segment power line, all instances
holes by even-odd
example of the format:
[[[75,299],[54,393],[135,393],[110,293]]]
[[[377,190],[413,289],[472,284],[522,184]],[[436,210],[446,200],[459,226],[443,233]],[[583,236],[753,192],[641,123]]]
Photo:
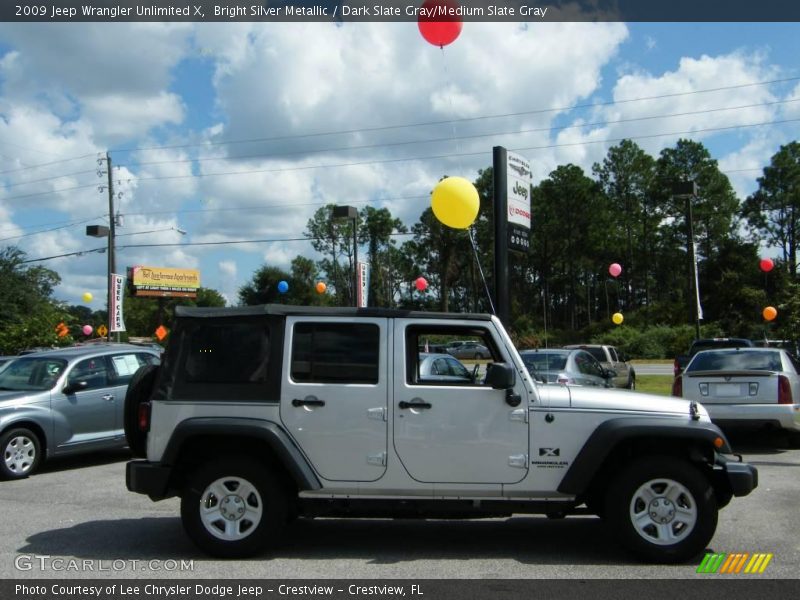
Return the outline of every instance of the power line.
[[[796,102],[800,102],[800,98],[796,98],[765,103],[761,103],[731,107],[725,107],[678,113],[629,118],[610,121],[602,121],[553,127],[543,127],[501,132],[491,132],[479,134],[421,140],[414,140],[355,146],[344,146],[322,149],[314,149],[286,152],[218,157],[210,157],[140,162],[136,163],[137,167],[153,165],[195,163],[214,161],[244,160],[258,158],[275,158],[311,154],[404,146],[418,144],[425,144],[510,135],[521,135],[530,133],[559,131],[617,124],[697,115],[734,110],[738,110]]]
[[[302,237],[246,240],[233,240],[213,242],[171,243],[151,244],[121,245],[116,249],[142,248],[165,247],[215,246],[226,245],[232,245],[256,243],[269,243],[303,241],[310,241],[326,238],[318,237]],[[24,263],[37,262],[59,258],[74,256],[97,252],[104,252],[108,249],[105,246],[100,248],[78,251],[45,257],[20,261]],[[400,236],[415,235],[411,232],[405,233],[395,232],[388,235],[391,236]]]
[[[419,156],[377,160],[358,161],[345,163],[323,164],[265,169],[257,169],[210,173],[201,173],[186,175],[173,175],[131,178],[124,180],[128,182],[133,181],[169,180],[192,178],[200,178],[220,176],[241,175],[264,173],[275,173],[319,169],[323,168],[327,169],[376,164],[384,164],[422,160],[433,160],[485,155],[487,151],[439,155]],[[660,137],[664,137],[740,129],[798,122],[800,118],[796,118],[750,124],[696,129],[690,130],[614,138],[599,140],[585,140],[577,142],[554,144],[509,149],[516,152],[549,149],[582,145],[619,142],[625,140],[650,139]]]
[[[95,174],[98,172],[95,170],[86,170],[82,171],[65,174],[47,177],[38,179],[10,184],[6,184],[4,187],[9,188],[25,185],[31,184],[63,178],[90,173]]]
[[[16,169],[3,171],[0,171],[0,175],[3,175],[41,167],[48,166],[81,159],[89,157],[95,157],[95,154],[86,154],[88,155],[83,155],[59,160],[46,163],[42,163],[34,165],[31,165]]]
[[[93,217],[86,219],[69,223],[61,226],[43,230],[0,239],[0,242],[27,237],[59,230],[82,224],[96,219],[100,217]]]
[[[800,77],[791,77],[772,80],[697,90],[626,99],[569,105],[565,107],[535,109],[527,111],[435,121],[412,123],[344,130],[311,133],[236,140],[208,141],[200,143],[127,148],[114,150],[115,153],[184,148],[206,146],[292,140],[314,137],[350,134],[418,127],[423,127],[501,118],[566,111],[584,108],[591,108],[650,100],[663,99],[698,94],[797,81]]]
[[[262,173],[276,173],[319,169],[323,168],[327,169],[378,164],[385,164],[423,160],[436,160],[485,155],[486,151],[477,152],[406,157],[400,158],[349,162],[345,163],[324,164],[264,169],[256,169],[211,173],[201,173],[185,175],[175,175],[127,178],[119,181],[131,182],[135,181],[139,182],[144,181],[167,180],[237,175],[246,175]],[[695,129],[635,136],[625,136],[617,138],[609,138],[601,140],[585,140],[577,142],[544,145],[509,149],[516,152],[530,151],[604,143],[614,143],[626,140],[651,139],[659,137],[665,137],[741,129],[799,122],[799,118],[740,125]],[[96,183],[42,192],[9,197],[0,199],[8,201],[95,187]]]

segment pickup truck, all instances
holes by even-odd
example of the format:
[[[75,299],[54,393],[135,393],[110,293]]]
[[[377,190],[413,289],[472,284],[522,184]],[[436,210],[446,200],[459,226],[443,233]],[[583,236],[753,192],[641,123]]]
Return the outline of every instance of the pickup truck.
[[[700,351],[712,349],[725,348],[755,347],[755,344],[751,340],[744,338],[706,338],[704,339],[697,339],[692,342],[688,354],[680,355],[675,358],[673,368],[675,377],[679,376],[692,358]]]
[[[718,511],[735,497],[749,494],[757,485],[757,470],[734,456],[725,436],[697,402],[620,390],[540,384],[534,381],[501,322],[493,315],[420,312],[374,308],[342,308],[271,305],[221,308],[179,307],[162,365],[142,368],[133,377],[125,401],[125,429],[129,446],[138,459],[127,463],[127,488],[156,500],[180,496],[183,527],[196,545],[211,555],[231,558],[259,554],[293,531],[285,526],[292,518],[339,517],[495,518],[521,514],[543,514],[554,518],[584,514],[601,516],[609,534],[639,560],[674,562],[692,559],[707,547],[716,530]],[[454,381],[422,369],[419,347],[432,337],[443,342],[477,338],[488,351],[485,375]]]
[[[636,374],[634,368],[629,362],[627,357],[614,346],[599,344],[581,344],[577,345],[567,345],[566,348],[575,349],[581,349],[585,350],[594,356],[601,364],[605,368],[614,371],[616,374],[611,381],[614,387],[631,389],[635,389],[636,379]]]

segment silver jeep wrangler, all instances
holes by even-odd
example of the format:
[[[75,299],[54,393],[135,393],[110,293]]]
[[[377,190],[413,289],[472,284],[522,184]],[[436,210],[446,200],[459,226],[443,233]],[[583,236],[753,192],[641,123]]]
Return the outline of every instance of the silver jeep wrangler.
[[[715,533],[718,511],[735,496],[748,495],[757,485],[757,469],[731,457],[731,447],[700,404],[625,391],[537,384],[530,376],[500,321],[490,315],[424,313],[383,309],[321,308],[272,305],[221,309],[180,308],[162,365],[139,369],[129,387],[125,408],[127,441],[141,459],[127,463],[127,489],[159,499],[180,495],[182,520],[187,533],[202,550],[220,557],[250,556],[277,542],[290,518],[320,516],[458,518],[507,516],[523,512],[558,517],[574,514],[597,514],[607,522],[610,533],[639,559],[658,562],[685,561],[702,552]],[[463,339],[479,340],[492,356],[466,364],[470,378],[428,377],[419,368],[421,349]]]

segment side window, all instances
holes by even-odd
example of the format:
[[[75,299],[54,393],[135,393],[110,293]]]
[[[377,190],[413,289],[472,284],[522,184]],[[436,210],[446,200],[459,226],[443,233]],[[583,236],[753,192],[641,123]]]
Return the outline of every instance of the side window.
[[[377,384],[379,379],[380,331],[378,325],[350,323],[297,323],[294,328],[291,362],[291,376],[294,381],[302,383],[348,383]]]
[[[608,347],[608,352],[612,363],[613,362],[618,362],[622,360],[623,360],[617,353],[615,348],[613,347]]]
[[[587,375],[600,376],[602,372],[600,364],[590,355],[585,353],[579,353],[576,357],[576,363],[578,366],[580,372]]]
[[[105,357],[100,356],[82,360],[75,365],[68,376],[68,385],[72,385],[85,382],[86,386],[83,390],[89,390],[107,387],[109,383],[108,369]]]
[[[460,326],[441,324],[429,325],[416,324],[408,326],[405,333],[406,380],[409,385],[460,386],[482,385],[489,365],[500,361],[502,356],[497,347],[488,328]]]
[[[112,385],[127,385],[130,381],[136,371],[142,366],[149,364],[153,364],[154,356],[146,353],[126,353],[111,356],[111,381]]]

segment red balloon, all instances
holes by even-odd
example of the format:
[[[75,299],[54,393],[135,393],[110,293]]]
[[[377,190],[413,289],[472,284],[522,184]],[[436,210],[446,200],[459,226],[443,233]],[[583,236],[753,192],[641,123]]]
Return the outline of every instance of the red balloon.
[[[771,271],[774,267],[774,263],[772,259],[768,258],[765,258],[760,260],[760,268],[763,272],[767,273]]]
[[[434,46],[444,47],[457,39],[461,32],[463,24],[461,17],[454,13],[459,6],[454,0],[427,0],[422,4],[418,19],[418,28],[424,39]]]
[[[421,292],[425,290],[427,288],[428,284],[427,280],[423,277],[420,277],[415,280],[415,286],[417,290]]]

